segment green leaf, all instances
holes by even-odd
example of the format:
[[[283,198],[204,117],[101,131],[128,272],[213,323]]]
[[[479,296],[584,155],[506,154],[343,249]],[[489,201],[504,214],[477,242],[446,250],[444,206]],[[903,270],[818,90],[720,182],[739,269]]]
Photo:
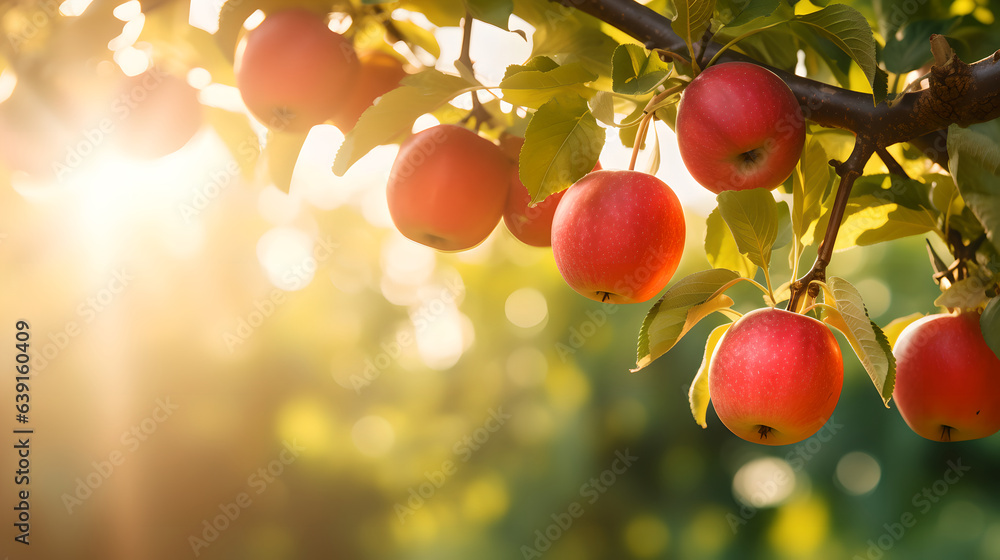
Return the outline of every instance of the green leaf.
[[[928,184],[917,180],[890,174],[875,174],[860,177],[856,180],[851,192],[851,198],[859,198],[864,195],[870,195],[885,202],[891,202],[915,210],[930,210],[936,217],[940,212],[931,201]],[[955,191],[954,183],[947,177],[951,194]]]
[[[439,44],[433,33],[426,29],[408,20],[393,20],[392,24],[402,40],[409,45],[421,48],[435,58],[440,57],[441,52]]]
[[[994,121],[964,128],[955,125],[949,126],[947,143],[949,158],[949,169],[965,202],[985,228],[988,238],[995,248],[1000,249],[1000,203],[1000,121]]]
[[[611,126],[615,126],[614,117],[615,119],[614,106],[614,96],[611,92],[603,91],[597,91],[588,101],[588,105],[592,113],[597,120],[606,125]]]
[[[466,12],[466,2],[431,0],[403,0],[398,6],[412,12],[417,12],[423,15],[434,25],[438,27],[456,27],[461,25],[461,21]]]
[[[781,0],[750,0],[743,8],[733,19],[724,24],[728,27],[738,27],[752,22],[760,18],[769,16],[774,13],[781,3]]]
[[[509,30],[508,25],[509,20],[514,8],[513,0],[464,0],[466,7],[473,18],[478,19],[507,31]]]
[[[793,21],[796,27],[805,27],[798,34],[817,34],[831,41],[852,58],[861,68],[870,84],[874,87],[877,64],[875,45],[872,30],[866,18],[855,9],[843,4],[834,4],[820,10],[809,14],[797,16]]]
[[[714,11],[715,0],[675,0],[674,4],[677,12],[677,16],[671,24],[673,30],[687,43],[689,52],[693,52],[692,48],[700,40],[707,29]]]
[[[791,243],[793,236],[791,223],[789,205],[784,201],[777,202],[778,216],[778,227],[776,237],[772,247],[775,248],[781,248]]]
[[[520,179],[531,195],[534,203],[540,202],[550,195],[565,189],[591,171],[597,162],[605,140],[604,130],[591,113],[586,101],[581,96],[553,98],[540,107],[532,117],[525,132],[525,141],[519,160]]]
[[[765,268],[769,265],[772,247],[776,239],[778,227],[778,209],[772,194],[768,189],[759,188],[739,191],[724,191],[717,196],[719,211],[730,229],[740,252],[746,255],[756,265]]]
[[[623,44],[616,49],[613,56],[612,68],[613,92],[628,95],[642,95],[653,91],[666,77],[670,70],[670,65],[662,60],[658,54],[651,53],[641,46],[633,44]]]
[[[882,51],[882,59],[887,70],[896,74],[906,73],[918,69],[932,61],[932,55],[929,47],[928,38],[934,34],[947,34],[962,17],[958,16],[945,20],[923,20],[910,22],[902,27],[899,31],[886,37],[885,46]]]
[[[925,233],[937,229],[937,222],[933,213],[927,209],[916,210],[885,201],[872,195],[864,195],[859,197],[853,197],[849,200],[836,241],[835,250],[841,250],[855,246],[873,245],[882,242]]]
[[[981,331],[988,345],[996,356],[1000,359],[1000,297],[993,297],[987,305],[980,318],[980,323]]]
[[[644,105],[640,103],[636,105],[632,113],[625,117],[621,122],[624,123],[634,123],[627,126],[618,128],[619,138],[623,145],[629,148],[634,146],[640,123],[640,120],[644,112]],[[645,139],[640,143],[640,148],[645,147]]]
[[[290,191],[291,181],[298,156],[307,137],[307,133],[290,133],[269,131],[265,147],[265,152],[269,177],[276,187],[286,193]]]
[[[504,100],[514,105],[534,108],[538,108],[554,97],[560,95],[576,95],[585,96],[590,90],[583,84],[597,79],[596,75],[585,69],[581,63],[572,63],[545,70],[525,70],[511,73],[512,69],[508,68],[508,75],[499,84],[502,91]],[[543,57],[538,57],[543,60],[548,60]]]
[[[872,83],[874,102],[875,106],[884,101],[888,98],[888,74],[880,67],[876,69],[875,79]]]
[[[825,310],[823,321],[841,331],[848,340],[878,391],[887,408],[894,386],[895,368],[895,359],[885,335],[869,317],[860,294],[854,286],[844,279],[837,277],[830,277],[826,284],[827,303],[835,306],[835,310]]]
[[[475,85],[458,76],[447,75],[432,69],[404,78],[402,86],[383,95],[378,102],[363,113],[356,126],[346,137],[337,154],[333,169],[336,175],[343,176],[352,165],[376,146],[388,143],[399,136],[411,132],[414,121],[420,116],[433,111],[466,90],[472,89]]]
[[[745,278],[753,278],[758,268],[747,257],[740,252],[729,228],[723,219],[718,209],[714,209],[709,215],[706,221],[706,234],[704,246],[708,262],[714,268],[728,269],[735,271]]]
[[[551,58],[547,56],[536,56],[523,65],[510,65],[506,68],[503,81],[521,72],[531,71],[546,72],[559,68],[559,64]]]
[[[723,293],[716,294],[729,284],[740,278],[736,272],[724,269],[711,269],[690,275],[675,283],[647,313],[639,333],[636,371],[649,365],[652,361],[666,353],[687,331],[699,319],[711,312],[727,308]]]
[[[557,25],[548,25],[537,28],[532,37],[532,56],[553,56],[562,63],[581,62],[587,68],[600,76],[610,76],[613,53],[620,43],[602,31],[599,27],[586,25],[572,19],[560,20]]]
[[[793,26],[789,26],[803,42],[805,47],[807,71],[808,75],[826,78],[823,74],[819,60],[829,71],[831,76],[842,88],[851,89],[850,71],[853,64],[851,56],[842,50],[838,45],[821,35],[807,32],[808,29],[797,28]]]
[[[717,326],[710,334],[707,340],[702,362],[700,367],[690,387],[689,394],[689,403],[695,422],[703,428],[707,428],[706,418],[708,405],[710,401],[709,376],[710,361],[715,349],[725,333],[729,330],[733,323]]]
[[[829,162],[827,154],[819,140],[812,135],[804,150],[793,177],[793,203],[791,218],[793,231],[804,247],[809,246],[816,240],[815,227],[823,211],[823,202],[827,192],[834,180],[834,171]]]

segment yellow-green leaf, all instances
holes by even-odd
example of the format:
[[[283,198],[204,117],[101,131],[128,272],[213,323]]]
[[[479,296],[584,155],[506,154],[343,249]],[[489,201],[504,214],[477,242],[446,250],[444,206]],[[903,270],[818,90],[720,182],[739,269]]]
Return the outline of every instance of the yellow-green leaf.
[[[266,142],[265,149],[268,173],[270,179],[276,187],[286,193],[290,191],[291,181],[298,156],[305,141],[307,133],[290,133],[269,131]]]
[[[951,309],[967,309],[976,308],[988,301],[987,287],[992,285],[987,271],[977,268],[972,275],[957,281],[935,299],[934,305]]]
[[[877,68],[875,43],[871,27],[866,18],[856,9],[843,4],[831,4],[821,10],[804,15],[797,16],[793,21],[798,26],[808,27],[800,32],[822,36],[829,40],[853,59],[862,70],[869,83],[874,89]]]
[[[891,347],[895,347],[896,342],[899,336],[906,327],[917,320],[925,316],[925,314],[917,312],[906,316],[895,319],[886,325],[883,331]]]
[[[724,191],[717,196],[719,212],[729,228],[741,253],[745,254],[755,265],[766,268],[770,261],[772,247],[776,239],[778,230],[778,209],[772,194],[768,189],[759,188],[739,191]]]
[[[714,209],[709,215],[706,221],[706,235],[704,245],[707,260],[713,268],[722,268],[732,270],[747,278],[753,278],[757,270],[757,266],[741,253],[731,232],[722,217],[718,209]]]
[[[623,44],[616,48],[613,56],[612,75],[614,92],[627,95],[642,95],[650,92],[666,78],[670,70],[670,65],[661,59],[659,55],[648,51],[644,47],[634,44]]]
[[[528,70],[516,72],[505,77],[499,84],[505,101],[514,105],[534,108],[538,108],[557,95],[563,95],[574,94],[583,96],[589,94],[589,90],[584,84],[593,80],[598,77],[579,63],[571,63],[548,70]]]
[[[813,136],[806,145],[793,177],[793,203],[791,215],[793,231],[804,246],[810,246],[815,240],[815,227],[823,210],[823,202],[834,179],[833,169],[829,164],[829,159],[825,150],[819,140]]]
[[[475,85],[460,77],[446,74],[430,69],[404,79],[402,86],[383,95],[376,104],[363,113],[354,129],[347,135],[337,154],[333,169],[338,176],[343,176],[352,165],[376,146],[388,143],[411,130],[414,122],[421,115],[432,112],[465,90],[475,89]]]
[[[710,334],[707,340],[702,363],[689,389],[689,403],[695,422],[703,428],[707,428],[706,418],[708,405],[710,401],[709,380],[708,372],[710,367],[710,362],[715,349],[725,333],[729,330],[733,323],[717,326]]]
[[[963,128],[956,125],[949,126],[947,145],[949,156],[949,169],[965,202],[985,228],[989,241],[1000,251],[1000,213],[997,209],[1000,196],[1000,144],[1000,123],[994,121]]]
[[[994,297],[989,301],[980,318],[980,327],[987,344],[1000,359],[1000,297]]]
[[[692,47],[697,44],[708,27],[715,8],[715,0],[674,0],[677,16],[671,24],[673,29],[687,44],[689,52],[692,52]]]
[[[732,303],[732,299],[719,297],[725,289],[741,277],[736,272],[724,269],[711,269],[690,275],[675,283],[647,313],[639,333],[636,371],[647,366],[654,360],[665,353],[699,320],[712,312],[727,309]]]
[[[895,367],[895,360],[885,335],[869,317],[858,290],[846,280],[832,276],[825,285],[826,303],[835,307],[835,309],[826,308],[823,321],[841,331],[848,340],[871,379],[887,408],[894,387]]]
[[[925,233],[936,228],[938,224],[933,214],[925,208],[918,210],[902,206],[871,195],[863,195],[849,200],[836,242],[835,250],[843,250],[857,245],[864,246]]]
[[[525,142],[520,153],[519,164],[520,179],[532,197],[532,202],[540,202],[550,195],[565,189],[591,171],[597,162],[605,140],[604,130],[591,113],[586,100],[579,96],[555,97],[543,105],[533,115],[525,132]]]

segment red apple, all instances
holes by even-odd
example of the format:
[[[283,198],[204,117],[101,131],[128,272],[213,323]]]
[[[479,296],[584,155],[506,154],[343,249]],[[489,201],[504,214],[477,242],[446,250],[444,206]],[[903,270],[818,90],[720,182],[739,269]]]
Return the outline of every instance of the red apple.
[[[529,206],[531,198],[530,194],[520,180],[518,166],[517,168],[518,154],[524,139],[516,138],[511,147],[506,147],[502,142],[501,147],[510,158],[508,150],[513,149],[513,166],[510,186],[503,216],[504,222],[508,229],[517,239],[526,244],[538,247],[546,247],[551,246],[551,236],[552,222],[556,209],[566,190],[550,195],[533,207]],[[599,161],[593,171],[601,170]]]
[[[180,149],[197,133],[203,122],[203,113],[197,91],[184,80],[155,68],[139,75],[126,79],[119,89],[119,95],[113,106],[113,113],[118,123],[114,135],[117,146],[130,156],[142,159],[154,159],[168,155]]]
[[[960,441],[987,437],[1000,430],[1000,360],[987,345],[981,331],[978,313],[966,312],[958,315],[937,314],[922,318],[908,325],[899,336],[893,349],[896,360],[896,374],[893,398],[903,418],[912,430],[922,437],[937,441]]]
[[[664,288],[679,264],[685,241],[685,220],[679,200],[669,187],[654,176],[634,171],[603,170],[590,173],[566,190],[555,212],[551,233],[553,252],[557,266],[564,279],[574,290],[591,299],[616,303],[635,303],[649,300]]]
[[[788,86],[772,72],[755,64],[736,62],[716,65],[706,69],[685,89],[678,107],[675,129],[680,153],[686,167],[695,180],[712,192],[777,187],[790,175],[801,155],[805,138],[805,124],[799,104]]]
[[[292,132],[304,132],[332,117],[355,84],[360,65],[352,45],[347,39],[329,29],[323,16],[303,9],[292,9],[269,14],[259,26],[248,32],[236,56],[234,67],[237,85],[247,107],[256,118],[271,129]]]
[[[467,129],[454,125],[439,125],[418,133],[404,141],[390,171],[387,189],[387,197],[391,217],[398,230],[409,239],[443,251],[457,251],[471,248],[484,241],[498,224],[502,215],[509,185],[510,163],[496,145]]]
[[[751,311],[735,322],[720,341],[711,359],[709,373],[709,390],[711,401],[720,419],[729,430],[746,441],[770,445],[784,445],[798,442],[816,433],[832,415],[840,396],[843,380],[843,365],[841,351],[834,336],[828,327],[811,317],[775,308],[763,308]]]
[[[397,58],[378,50],[365,52],[359,55],[360,65],[360,71],[357,82],[348,95],[340,104],[336,112],[331,118],[332,122],[346,134],[353,129],[363,112],[372,105],[375,100],[400,85],[400,81],[408,75],[400,61]]]

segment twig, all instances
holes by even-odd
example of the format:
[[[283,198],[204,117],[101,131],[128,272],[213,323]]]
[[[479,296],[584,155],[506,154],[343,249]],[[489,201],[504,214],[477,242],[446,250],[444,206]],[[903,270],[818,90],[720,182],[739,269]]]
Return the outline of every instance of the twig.
[[[473,64],[470,53],[472,25],[473,19],[467,10],[463,23],[463,36],[461,50],[457,63],[464,65],[471,74],[473,71]],[[490,121],[492,117],[479,100],[476,90],[471,92],[472,102],[472,110],[460,121],[463,125],[471,119],[475,119],[475,127],[477,131],[484,122]]]
[[[890,173],[906,178],[910,178],[902,167],[887,150],[884,146],[876,148],[876,152],[886,166]]]
[[[706,29],[698,48],[698,53],[696,59],[698,64],[701,69],[705,68],[704,60],[707,53],[707,48],[713,35],[710,27]]]
[[[791,295],[787,309],[794,310],[803,294],[807,292],[814,298],[818,292],[818,287],[812,284],[813,280],[826,281],[826,269],[832,258],[832,254],[851,190],[855,181],[862,173],[864,167],[877,148],[869,138],[857,137],[853,151],[847,161],[836,165],[837,172],[841,178],[824,237],[818,249],[817,257],[811,270],[790,285]]]

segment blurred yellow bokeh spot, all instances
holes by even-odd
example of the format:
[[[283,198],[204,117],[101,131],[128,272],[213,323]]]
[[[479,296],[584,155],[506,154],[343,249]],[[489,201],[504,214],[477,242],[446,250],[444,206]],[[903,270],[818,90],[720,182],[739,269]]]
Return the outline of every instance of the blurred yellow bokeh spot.
[[[353,426],[351,432],[352,440],[359,451],[363,454],[370,457],[381,457],[388,453],[395,443],[395,430],[388,420],[378,415],[369,415],[358,420]]]
[[[827,538],[829,533],[829,512],[825,503],[817,498],[804,498],[792,501],[779,508],[768,535],[771,546],[777,551],[789,557],[809,557],[819,549]]]
[[[507,512],[509,507],[509,493],[504,479],[498,473],[491,473],[477,478],[467,485],[464,491],[462,499],[462,509],[465,518],[472,521],[486,523],[497,520]]]
[[[311,398],[302,398],[290,401],[283,406],[277,415],[277,431],[282,440],[291,442],[295,440],[304,447],[303,454],[309,456],[323,456],[333,451],[333,421],[328,412],[328,405]]]
[[[726,510],[716,507],[702,508],[694,517],[683,536],[685,557],[714,557],[731,541],[734,535],[732,530],[726,520]]]
[[[655,516],[646,514],[634,517],[625,528],[624,537],[626,546],[632,555],[639,558],[649,558],[658,557],[665,549],[669,543],[670,537],[669,529],[664,522]]]
[[[568,365],[566,366],[553,368],[545,380],[545,384],[551,401],[554,407],[565,412],[573,412],[586,403],[590,396],[591,386],[587,377],[574,367]]]
[[[984,24],[989,25],[994,22],[995,16],[989,8],[989,4],[988,0],[956,0],[951,4],[950,11],[952,15],[962,15],[971,14],[979,21]]]

